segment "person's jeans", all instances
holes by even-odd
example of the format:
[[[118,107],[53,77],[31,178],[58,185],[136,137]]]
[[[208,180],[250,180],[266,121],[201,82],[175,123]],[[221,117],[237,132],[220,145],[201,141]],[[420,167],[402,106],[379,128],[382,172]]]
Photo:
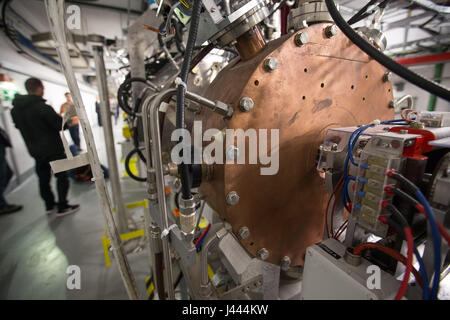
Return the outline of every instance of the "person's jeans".
[[[13,175],[13,173],[7,162],[6,157],[6,148],[4,144],[0,145],[0,209],[3,209],[7,204],[6,200],[4,197],[4,193],[7,187],[9,182]]]
[[[38,176],[39,180],[39,186],[40,194],[45,203],[46,211],[52,209],[55,205],[55,198],[52,191],[51,184],[51,178],[52,174],[51,169],[49,162],[60,159],[65,157],[51,157],[44,160],[36,160],[36,172]],[[67,196],[69,188],[69,180],[67,172],[61,172],[54,175],[57,179],[58,205],[58,209],[64,209],[68,204],[67,200]]]
[[[70,126],[69,125],[69,129],[68,127],[72,139],[75,145],[79,148],[80,148],[80,144],[79,129],[79,125],[77,124],[78,125]]]

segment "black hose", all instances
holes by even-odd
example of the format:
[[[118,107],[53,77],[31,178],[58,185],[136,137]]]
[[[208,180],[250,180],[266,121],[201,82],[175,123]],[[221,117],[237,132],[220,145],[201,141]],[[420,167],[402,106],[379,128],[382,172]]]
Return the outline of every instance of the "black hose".
[[[134,154],[139,153],[137,154],[142,153],[139,148],[135,148],[129,153],[125,159],[125,169],[127,173],[132,179],[140,182],[144,182],[148,180],[147,179],[134,175],[131,171],[129,165],[130,161]]]
[[[135,82],[140,82],[146,84],[147,84],[147,80],[143,78],[135,77],[131,77],[133,78],[126,79],[119,87],[117,95],[119,105],[124,112],[133,117],[136,115],[136,112],[130,107],[128,103],[128,99],[130,96],[129,91],[130,93],[132,83]]]
[[[185,86],[188,77],[190,64],[196,40],[197,35],[202,4],[202,0],[194,0],[193,10],[190,23],[189,34],[181,70],[179,77],[183,83],[178,85],[177,90],[176,126],[177,129],[184,129],[185,120],[184,117],[185,90],[186,90]],[[192,195],[191,194],[187,164],[181,162],[179,169],[182,187],[182,195],[183,199],[190,199]],[[182,136],[180,140],[183,141],[184,137]]]
[[[379,51],[357,34],[346,22],[337,10],[333,0],[325,0],[329,12],[336,24],[350,40],[369,56],[374,59],[382,65],[407,81],[447,101],[450,101],[450,91],[447,89],[433,82],[428,80],[396,62]]]

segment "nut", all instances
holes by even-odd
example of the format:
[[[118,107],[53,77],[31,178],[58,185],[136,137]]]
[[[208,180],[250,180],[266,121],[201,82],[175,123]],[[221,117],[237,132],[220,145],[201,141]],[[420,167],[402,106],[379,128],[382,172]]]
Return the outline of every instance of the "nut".
[[[308,34],[304,32],[299,32],[301,33],[296,34],[294,38],[294,41],[296,45],[300,47],[301,46],[305,45],[309,40]]]
[[[265,248],[260,248],[262,249],[258,250],[257,255],[261,260],[266,260],[269,256],[269,251]]]
[[[277,59],[272,57],[268,57],[264,62],[264,67],[266,71],[271,72],[277,69],[278,63]]]
[[[248,112],[252,110],[254,106],[254,104],[253,100],[249,97],[242,97],[239,102],[239,106],[240,110],[244,112]]]
[[[383,82],[391,82],[393,77],[392,72],[386,72],[383,76]]]
[[[226,199],[227,204],[232,205],[236,205],[239,201],[239,196],[236,191],[232,191],[227,194]]]
[[[334,25],[330,25],[325,28],[325,34],[327,38],[332,38],[332,37],[337,35],[339,30],[337,26],[333,24]]]
[[[238,159],[239,155],[239,150],[236,146],[232,145],[231,145],[227,148],[226,152],[226,156],[227,160],[234,160]]]
[[[281,262],[280,266],[283,271],[287,271],[289,268],[291,264],[291,260],[288,256],[284,256],[281,260]]]
[[[250,235],[250,233],[249,229],[245,226],[244,226],[240,228],[238,232],[238,236],[243,240],[247,239]]]

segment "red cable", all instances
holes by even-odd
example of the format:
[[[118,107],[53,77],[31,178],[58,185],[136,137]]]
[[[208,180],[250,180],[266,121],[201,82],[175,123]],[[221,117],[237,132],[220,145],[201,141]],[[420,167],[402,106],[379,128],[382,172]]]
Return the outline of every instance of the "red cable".
[[[328,227],[328,215],[329,207],[331,200],[339,187],[343,180],[343,175],[338,181],[333,190],[332,193],[329,198],[326,209],[325,222],[325,226],[327,234],[327,237],[330,238],[330,235]],[[334,211],[333,213],[332,211],[331,224],[331,228],[333,227],[333,222],[332,220],[334,215]],[[333,229],[331,229],[331,234],[332,232],[333,234]],[[336,198],[335,196],[335,200],[336,202]],[[334,204],[333,207],[334,209]],[[333,211],[333,209],[331,210]],[[334,203],[335,205],[335,202]]]
[[[206,234],[210,228],[211,227],[211,223],[208,224],[208,225],[202,233],[200,237],[197,240],[195,244],[195,247],[197,247],[201,240]]]
[[[408,259],[398,252],[388,247],[375,243],[366,243],[358,245],[353,251],[353,254],[358,255],[360,255],[363,250],[371,248],[376,249],[390,256],[400,262],[406,266],[408,265]],[[422,278],[418,271],[410,264],[410,272],[412,272],[417,281],[422,288]],[[411,256],[411,260],[412,262],[412,258]],[[406,276],[406,271],[405,274]]]
[[[436,221],[439,231],[443,237],[446,241],[449,246],[450,244],[450,237],[446,230],[445,229],[438,221]],[[417,204],[415,207],[427,218],[428,218],[426,212],[421,204]]]
[[[335,236],[333,237],[336,239],[338,239],[341,234],[347,229],[348,224],[348,220],[346,220],[339,228],[337,231]]]
[[[408,249],[407,254],[407,259],[406,268],[402,282],[395,298],[395,300],[401,300],[403,297],[407,289],[411,272],[412,270],[413,255],[414,249],[414,242],[410,227],[404,227],[405,237],[406,237]]]

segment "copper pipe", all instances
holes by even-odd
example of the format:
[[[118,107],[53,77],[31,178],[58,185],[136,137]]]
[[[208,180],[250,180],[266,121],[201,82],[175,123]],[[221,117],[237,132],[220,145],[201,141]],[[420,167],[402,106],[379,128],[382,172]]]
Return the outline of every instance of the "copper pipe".
[[[250,30],[238,38],[237,37],[236,49],[238,50],[241,60],[245,61],[250,59],[254,57],[264,48],[266,43],[264,39],[262,34],[257,26],[255,26]]]

